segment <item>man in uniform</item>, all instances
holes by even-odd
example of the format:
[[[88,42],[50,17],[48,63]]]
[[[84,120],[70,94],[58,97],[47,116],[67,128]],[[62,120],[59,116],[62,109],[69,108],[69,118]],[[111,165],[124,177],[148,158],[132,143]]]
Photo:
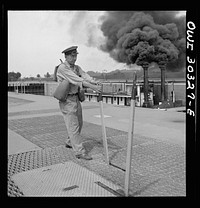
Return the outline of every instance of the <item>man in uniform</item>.
[[[68,48],[62,52],[65,56],[65,62],[61,64],[58,68],[57,73],[57,78],[58,82],[62,82],[64,80],[68,80],[70,84],[69,85],[69,92],[65,101],[59,101],[60,109],[64,117],[64,119],[67,129],[68,134],[66,140],[66,148],[72,148],[75,152],[76,157],[88,160],[90,160],[93,158],[89,155],[88,155],[84,147],[83,147],[81,135],[80,135],[83,123],[82,113],[82,109],[81,104],[78,97],[78,90],[84,88],[82,87],[87,87],[92,89],[99,93],[101,92],[101,87],[97,81],[96,81],[86,73],[77,65],[75,65],[76,60],[78,52],[77,51],[77,46],[73,46]]]

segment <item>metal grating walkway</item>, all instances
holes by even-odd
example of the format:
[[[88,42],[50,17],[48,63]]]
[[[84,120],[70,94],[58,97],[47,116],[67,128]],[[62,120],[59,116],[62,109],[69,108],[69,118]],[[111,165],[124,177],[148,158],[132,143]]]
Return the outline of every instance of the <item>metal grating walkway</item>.
[[[12,178],[15,174],[22,173],[31,170],[33,170],[71,161],[101,176],[107,180],[121,187],[124,187],[124,173],[122,170],[125,166],[127,133],[125,132],[109,128],[107,128],[109,154],[110,162],[121,168],[121,169],[108,165],[104,162],[102,136],[101,135],[101,128],[97,125],[85,122],[84,122],[82,134],[84,142],[84,145],[89,153],[93,156],[93,160],[89,161],[79,160],[75,157],[72,150],[64,147],[64,143],[65,127],[63,118],[59,115],[52,116],[39,117],[9,120],[8,123],[8,127],[14,131],[43,149],[39,150],[24,152],[8,156],[8,196],[23,196],[23,193],[15,183]],[[133,151],[131,169],[131,193],[135,196],[139,195],[146,196],[185,196],[186,192],[185,181],[185,156],[184,149],[177,145],[166,142],[162,142],[158,140],[135,135],[133,145]]]
[[[103,196],[101,197],[110,196],[121,196],[117,191],[122,188],[107,180],[83,167],[72,162],[66,162],[62,163],[32,170],[15,174],[12,178],[15,182],[20,188],[26,196]]]

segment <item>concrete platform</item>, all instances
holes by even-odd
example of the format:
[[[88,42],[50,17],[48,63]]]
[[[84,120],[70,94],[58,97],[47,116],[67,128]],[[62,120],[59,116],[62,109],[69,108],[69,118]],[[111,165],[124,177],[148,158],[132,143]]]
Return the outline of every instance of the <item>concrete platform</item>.
[[[29,141],[20,135],[9,129],[8,130],[8,155],[15,154],[23,152],[25,152],[33,150],[42,149],[39,147],[33,143]]]

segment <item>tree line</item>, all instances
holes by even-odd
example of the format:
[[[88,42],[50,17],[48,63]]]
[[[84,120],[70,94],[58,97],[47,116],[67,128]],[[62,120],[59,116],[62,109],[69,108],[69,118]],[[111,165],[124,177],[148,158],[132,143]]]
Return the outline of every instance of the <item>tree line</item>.
[[[52,76],[48,71],[45,75],[44,73],[44,77],[40,77],[42,76],[39,74],[36,75],[36,77],[32,76],[28,77],[23,77],[22,79],[21,74],[20,72],[16,72],[12,71],[13,72],[8,72],[8,81],[28,81],[32,80],[30,81],[37,80],[53,80]]]

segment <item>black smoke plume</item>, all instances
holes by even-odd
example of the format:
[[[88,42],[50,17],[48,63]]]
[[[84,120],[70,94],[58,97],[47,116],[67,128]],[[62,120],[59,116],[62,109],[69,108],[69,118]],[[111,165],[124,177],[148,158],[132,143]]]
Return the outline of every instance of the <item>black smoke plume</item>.
[[[144,57],[149,57],[154,56],[154,60],[167,63],[167,70],[174,71],[182,70],[185,66],[185,56],[186,42],[185,38],[186,22],[185,16],[177,17],[178,12],[174,11],[146,11],[142,12],[132,11],[108,11],[105,16],[102,17],[102,22],[101,29],[103,34],[106,38],[106,42],[100,46],[102,50],[109,53],[112,58],[119,62],[129,64],[142,61]]]

